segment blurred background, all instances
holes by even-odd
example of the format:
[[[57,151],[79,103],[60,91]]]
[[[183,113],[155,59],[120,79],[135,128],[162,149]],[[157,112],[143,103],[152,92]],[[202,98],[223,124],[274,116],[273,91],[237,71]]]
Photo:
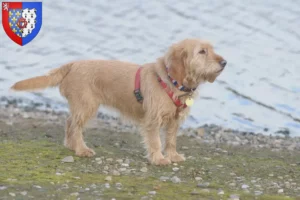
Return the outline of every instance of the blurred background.
[[[0,93],[2,106],[7,104],[7,100],[17,99],[21,106],[35,105],[40,109],[68,110],[66,101],[61,97],[57,88],[33,93],[13,93],[8,90],[13,83],[22,79],[43,74],[70,61],[85,59],[115,59],[133,62],[141,64],[154,61],[165,53],[170,45],[183,39],[193,37],[209,40],[215,47],[216,52],[224,57],[228,62],[227,67],[215,83],[202,85],[200,89],[200,96],[192,108],[191,114],[182,127],[196,127],[206,124],[214,124],[243,131],[260,132],[266,134],[272,134],[279,130],[288,132],[293,136],[300,136],[300,67],[298,63],[300,52],[300,2],[296,0],[277,1],[269,0],[260,1],[256,0],[225,0],[221,1],[217,0],[206,1],[200,0],[170,1],[150,0],[91,0],[87,1],[77,0],[68,1],[52,0],[43,2],[43,25],[35,39],[25,46],[21,47],[12,41],[0,27]],[[114,115],[118,114],[102,108],[102,112]]]

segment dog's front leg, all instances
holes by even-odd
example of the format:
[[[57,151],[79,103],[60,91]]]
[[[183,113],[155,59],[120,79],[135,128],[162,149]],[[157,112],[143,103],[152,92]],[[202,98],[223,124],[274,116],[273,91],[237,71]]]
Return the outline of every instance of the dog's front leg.
[[[178,162],[185,161],[184,155],[182,154],[178,154],[176,150],[176,146],[177,134],[179,126],[179,122],[177,120],[173,120],[167,125],[166,134],[165,148],[166,158],[167,158],[173,162]]]
[[[142,134],[144,138],[144,142],[146,146],[148,155],[147,156],[149,160],[152,164],[159,165],[167,165],[171,163],[171,161],[163,156],[161,146],[162,146],[160,138],[160,126],[152,121],[148,120],[150,121],[146,122],[145,123],[142,130]]]

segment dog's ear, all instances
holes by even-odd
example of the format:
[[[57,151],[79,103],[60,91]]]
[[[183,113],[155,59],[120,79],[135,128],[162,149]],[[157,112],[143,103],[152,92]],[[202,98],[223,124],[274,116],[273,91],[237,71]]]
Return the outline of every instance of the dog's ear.
[[[168,50],[168,51],[165,56],[165,64],[169,67],[171,67],[172,64],[179,64],[179,63],[184,65],[184,62],[187,56],[187,52],[186,51],[182,46],[178,44],[173,44]],[[184,67],[183,65],[182,67]]]

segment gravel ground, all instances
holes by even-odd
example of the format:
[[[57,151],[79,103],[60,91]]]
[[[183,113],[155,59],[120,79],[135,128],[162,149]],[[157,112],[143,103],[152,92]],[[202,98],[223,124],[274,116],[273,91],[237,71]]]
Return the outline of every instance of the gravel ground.
[[[85,138],[88,145],[96,151],[96,156],[92,158],[78,158],[70,151],[63,147],[62,143],[63,139],[64,123],[67,113],[55,113],[50,109],[46,111],[38,111],[33,108],[17,108],[12,104],[1,107],[0,118],[0,199],[143,199],[300,199],[300,138],[291,138],[284,132],[275,136],[271,136],[228,130],[212,125],[191,129],[181,130],[178,139],[178,151],[185,154],[187,161],[165,167],[151,166],[144,157],[145,152],[141,143],[141,138],[138,134],[138,129],[119,120],[100,114],[88,124]]]

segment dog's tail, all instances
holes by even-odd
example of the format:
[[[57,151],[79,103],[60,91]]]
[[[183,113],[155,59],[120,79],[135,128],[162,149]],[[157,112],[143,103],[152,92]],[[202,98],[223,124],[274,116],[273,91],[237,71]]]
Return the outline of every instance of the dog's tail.
[[[59,85],[64,78],[69,72],[73,63],[69,63],[67,64],[62,66],[62,67],[51,70],[47,75],[34,77],[29,79],[23,80],[16,83],[11,87],[12,90],[19,91],[28,91],[40,89],[44,89],[48,87],[54,87]]]

